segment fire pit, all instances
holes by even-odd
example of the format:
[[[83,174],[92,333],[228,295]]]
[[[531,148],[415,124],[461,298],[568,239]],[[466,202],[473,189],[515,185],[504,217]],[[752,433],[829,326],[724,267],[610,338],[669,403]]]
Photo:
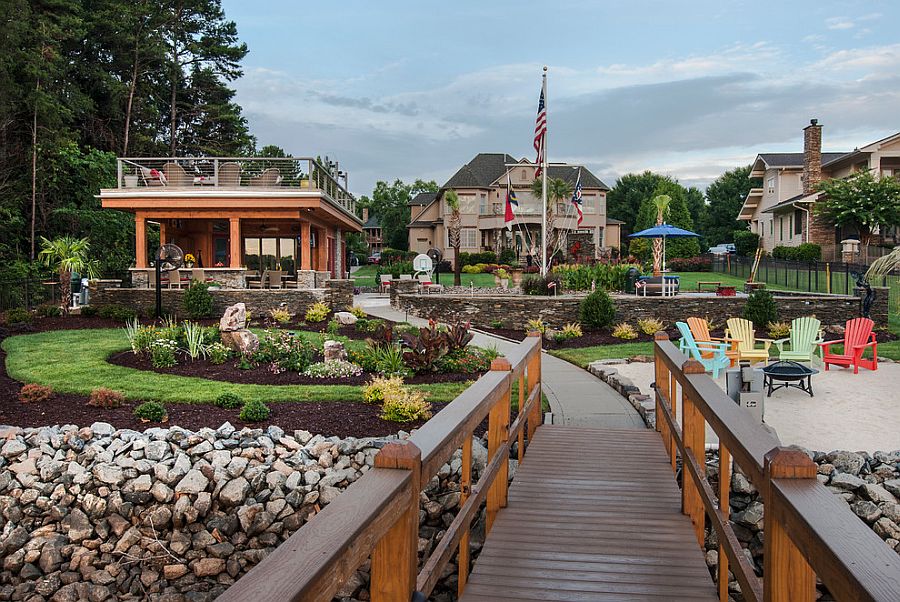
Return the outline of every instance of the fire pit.
[[[771,397],[772,393],[777,389],[790,387],[797,388],[807,393],[812,397],[814,396],[811,386],[811,376],[818,373],[818,370],[794,361],[777,361],[762,368],[765,378],[765,384],[768,388],[767,397]]]

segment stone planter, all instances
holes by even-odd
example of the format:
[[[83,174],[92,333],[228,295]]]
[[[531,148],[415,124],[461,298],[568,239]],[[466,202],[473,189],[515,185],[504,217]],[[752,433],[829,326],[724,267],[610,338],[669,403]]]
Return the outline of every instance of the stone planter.
[[[499,279],[499,283],[501,288],[506,289],[508,289],[509,285],[509,279]]]
[[[509,270],[513,286],[516,287],[520,286],[523,278],[524,270],[520,268],[513,268]]]

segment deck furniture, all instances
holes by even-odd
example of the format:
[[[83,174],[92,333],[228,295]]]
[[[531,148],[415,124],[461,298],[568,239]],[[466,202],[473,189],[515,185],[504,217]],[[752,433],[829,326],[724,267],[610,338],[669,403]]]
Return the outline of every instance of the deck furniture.
[[[400,274],[399,276],[399,280],[403,281],[406,280],[412,280],[413,278],[414,277],[410,274]]]
[[[284,281],[283,283],[284,274],[284,270],[269,270],[268,273],[267,286],[265,287],[272,289],[280,289],[284,287]]]
[[[255,187],[273,187],[278,186],[282,178],[279,169],[274,167],[263,170],[259,175],[255,176],[250,179],[249,185]]]
[[[158,170],[144,167],[140,167],[140,174],[145,186],[152,187],[161,187],[167,185],[166,176]]]
[[[812,362],[816,360],[816,351],[820,351],[818,356],[822,356],[822,348],[817,345],[824,341],[821,329],[821,322],[813,317],[803,317],[792,320],[790,333],[789,337],[780,339],[774,341],[779,353],[778,359],[783,361]],[[790,343],[790,350],[784,349],[785,343]]]
[[[193,186],[194,182],[192,177],[177,163],[173,162],[169,162],[164,165],[163,170],[167,181],[167,185],[173,187],[184,187]]]
[[[168,285],[170,289],[174,288],[181,289],[184,282],[181,277],[180,271],[176,269],[174,270],[168,270]]]
[[[233,162],[228,162],[220,165],[218,169],[218,187],[236,187],[240,186],[241,172],[240,164]]]
[[[739,361],[747,360],[753,363],[761,361],[767,361],[769,357],[769,349],[773,342],[771,339],[761,338],[756,338],[753,323],[748,320],[741,318],[728,318],[727,323],[726,336],[738,340],[737,346],[739,354]],[[758,348],[756,344],[762,344],[763,348]]]
[[[858,374],[859,367],[863,367],[873,371],[877,369],[877,340],[873,331],[874,323],[870,318],[857,318],[846,321],[844,340],[835,340],[817,343],[824,350],[823,361],[826,370],[830,370],[828,365],[853,366],[854,374]],[[831,353],[831,345],[843,344],[843,353]],[[862,357],[864,350],[870,346],[872,350],[872,359],[866,359]]]
[[[677,294],[680,285],[678,276],[670,275],[671,276],[649,277],[641,277],[635,284],[635,294],[646,297],[649,293],[650,295],[673,296]]]
[[[676,326],[681,334],[680,350],[687,353],[694,359],[698,361],[703,365],[706,372],[712,372],[713,378],[718,378],[719,372],[730,364],[730,360],[726,354],[727,344],[708,341],[695,341],[687,322],[676,322]],[[710,357],[703,357],[710,354]]]
[[[390,274],[381,274],[379,282],[379,292],[385,292],[389,290],[391,285],[392,277]]]
[[[715,337],[711,337],[710,334],[707,319],[696,317],[687,318],[687,323],[696,342],[710,342],[727,343],[729,346],[725,354],[729,358],[731,367],[735,366],[739,358],[739,352],[737,348],[737,339]],[[711,357],[713,352],[703,352],[706,356]]]
[[[721,287],[722,283],[717,281],[698,281],[697,286],[697,291],[702,293],[702,286],[713,286],[717,288]]]
[[[264,270],[258,281],[257,279],[249,282],[249,289],[257,288],[261,289],[267,287],[269,275],[268,277],[269,270]]]
[[[778,389],[791,387],[799,389],[814,397],[811,385],[811,377],[820,371],[795,361],[787,361],[776,361],[762,368],[764,375],[764,384],[767,388],[767,397],[771,397],[772,393]]]

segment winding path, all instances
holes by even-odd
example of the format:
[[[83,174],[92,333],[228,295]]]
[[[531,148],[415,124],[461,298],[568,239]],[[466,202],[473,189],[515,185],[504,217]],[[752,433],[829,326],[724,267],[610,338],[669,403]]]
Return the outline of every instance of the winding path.
[[[554,424],[642,430],[646,428],[641,418],[631,405],[606,383],[584,370],[559,358],[542,353],[542,373],[544,389],[552,411]],[[355,304],[361,306],[371,315],[395,321],[406,321],[417,326],[427,325],[427,320],[406,314],[391,307],[387,296],[372,294],[362,294],[355,297]],[[483,333],[476,333],[473,343],[482,347],[495,347],[502,352],[510,351],[515,345],[506,340]]]

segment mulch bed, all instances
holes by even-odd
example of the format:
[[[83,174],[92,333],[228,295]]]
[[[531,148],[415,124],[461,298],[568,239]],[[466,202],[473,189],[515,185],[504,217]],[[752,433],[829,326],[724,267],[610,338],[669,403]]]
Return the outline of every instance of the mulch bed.
[[[321,378],[305,376],[294,372],[286,371],[276,374],[263,365],[247,370],[238,369],[236,360],[230,360],[220,365],[215,365],[204,359],[192,360],[188,358],[179,358],[179,364],[170,368],[154,368],[148,357],[136,355],[130,351],[124,351],[107,358],[110,363],[120,366],[142,370],[148,370],[162,374],[196,377],[240,384],[281,385],[365,385],[374,376],[367,373],[353,377]],[[482,374],[463,374],[459,373],[443,374],[420,374],[404,379],[407,384],[428,384],[477,380]]]

